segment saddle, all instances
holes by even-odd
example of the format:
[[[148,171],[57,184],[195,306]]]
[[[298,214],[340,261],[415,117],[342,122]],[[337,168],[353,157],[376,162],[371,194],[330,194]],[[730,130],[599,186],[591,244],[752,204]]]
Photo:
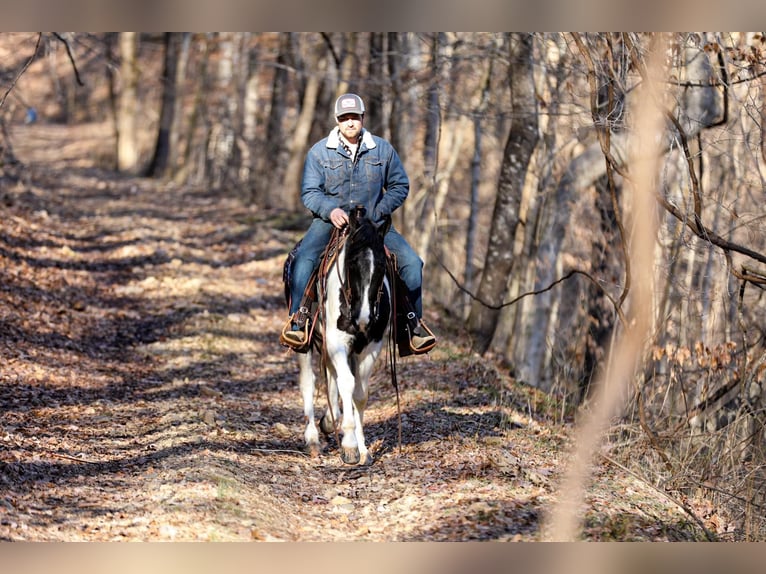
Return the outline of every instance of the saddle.
[[[324,278],[335,260],[346,239],[345,231],[334,229],[317,268],[312,274],[302,297],[299,309],[294,317],[287,321],[280,334],[280,343],[300,353],[307,353],[314,344],[321,344],[321,330],[314,329],[318,323],[320,308],[320,286],[324,284]],[[396,256],[386,248],[387,266],[387,274],[392,292],[392,328],[400,357],[404,357],[417,353],[411,343],[411,333],[418,325],[418,319],[413,305],[407,295],[407,289],[397,270]],[[301,241],[297,242],[286,258],[283,268],[283,280],[287,309],[291,307],[291,296],[292,264]],[[285,343],[285,332],[290,329],[293,321],[305,332],[305,345],[296,348]],[[432,334],[424,323],[420,322],[423,328]],[[425,352],[430,349],[418,351]]]
[[[280,334],[280,342],[283,346],[287,346],[300,353],[306,353],[311,349],[312,345],[321,343],[321,332],[315,331],[320,310],[320,293],[318,287],[319,279],[323,282],[327,272],[336,258],[346,238],[345,230],[333,229],[330,239],[320,260],[320,265],[312,273],[303,294],[299,308],[295,315],[287,321]],[[299,240],[287,256],[283,268],[283,281],[286,304],[289,311],[292,305],[291,289],[292,279],[292,264],[302,240]],[[286,331],[291,329],[294,321],[304,333],[305,344],[300,347],[296,347],[287,344],[285,336]]]

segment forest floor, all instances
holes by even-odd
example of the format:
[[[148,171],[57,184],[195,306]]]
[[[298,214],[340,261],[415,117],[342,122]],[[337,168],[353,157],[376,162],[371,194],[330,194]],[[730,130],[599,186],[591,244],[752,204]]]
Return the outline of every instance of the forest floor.
[[[517,384],[494,361],[472,355],[462,331],[432,309],[427,318],[441,340],[432,354],[399,360],[402,442],[399,448],[396,397],[384,359],[374,372],[366,429],[375,460],[368,468],[350,467],[340,461],[332,439],[318,460],[302,451],[303,418],[295,358],[277,342],[285,316],[281,270],[284,257],[301,234],[300,221],[250,207],[233,197],[136,178],[118,177],[97,167],[99,151],[109,144],[102,129],[31,124],[14,130],[14,151],[26,168],[2,180],[0,243],[0,540],[11,541],[246,541],[399,541],[538,540],[571,447],[572,425],[552,423],[545,415],[545,397]],[[583,508],[585,540],[701,540],[703,534],[687,513],[638,477],[599,457]]]

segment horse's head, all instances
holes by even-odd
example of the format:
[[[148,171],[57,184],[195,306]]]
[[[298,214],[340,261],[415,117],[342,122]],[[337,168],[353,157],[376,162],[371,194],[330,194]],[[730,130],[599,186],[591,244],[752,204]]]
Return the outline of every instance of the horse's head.
[[[350,222],[358,223],[362,219],[366,217],[366,209],[363,205],[355,204],[351,209],[349,214],[349,218]]]
[[[360,226],[369,226],[375,229],[380,237],[383,238],[389,229],[391,224],[391,216],[386,216],[382,224],[377,225],[368,217],[366,208],[362,205],[357,204],[352,207],[349,213],[349,233],[353,234]]]
[[[387,266],[384,237],[388,227],[384,225],[377,226],[367,215],[364,206],[354,206],[349,213],[348,233],[342,252],[342,273],[344,285],[338,327],[357,336],[355,346],[357,350],[367,342],[369,336],[379,341],[388,322],[390,308],[388,287],[384,286]]]

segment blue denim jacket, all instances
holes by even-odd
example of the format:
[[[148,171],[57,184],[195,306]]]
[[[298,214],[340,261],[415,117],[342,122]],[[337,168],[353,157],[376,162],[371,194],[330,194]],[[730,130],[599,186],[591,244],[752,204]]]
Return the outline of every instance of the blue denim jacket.
[[[301,193],[302,203],[316,216],[328,221],[332,210],[339,207],[349,212],[352,206],[360,204],[366,207],[369,216],[378,224],[402,205],[409,193],[409,180],[399,156],[389,142],[364,130],[355,162],[340,141],[339,132],[337,126],[327,137],[319,141],[309,150],[304,166]]]

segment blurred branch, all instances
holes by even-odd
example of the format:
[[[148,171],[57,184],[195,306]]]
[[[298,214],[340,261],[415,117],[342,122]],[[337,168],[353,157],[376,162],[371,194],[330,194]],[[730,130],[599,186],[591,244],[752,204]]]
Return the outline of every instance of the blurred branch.
[[[42,33],[38,33],[38,36],[34,51],[32,55],[14,79],[8,89],[0,100],[0,109],[4,104],[6,99],[15,86],[19,79],[25,72],[34,60],[36,57],[42,38]]]

